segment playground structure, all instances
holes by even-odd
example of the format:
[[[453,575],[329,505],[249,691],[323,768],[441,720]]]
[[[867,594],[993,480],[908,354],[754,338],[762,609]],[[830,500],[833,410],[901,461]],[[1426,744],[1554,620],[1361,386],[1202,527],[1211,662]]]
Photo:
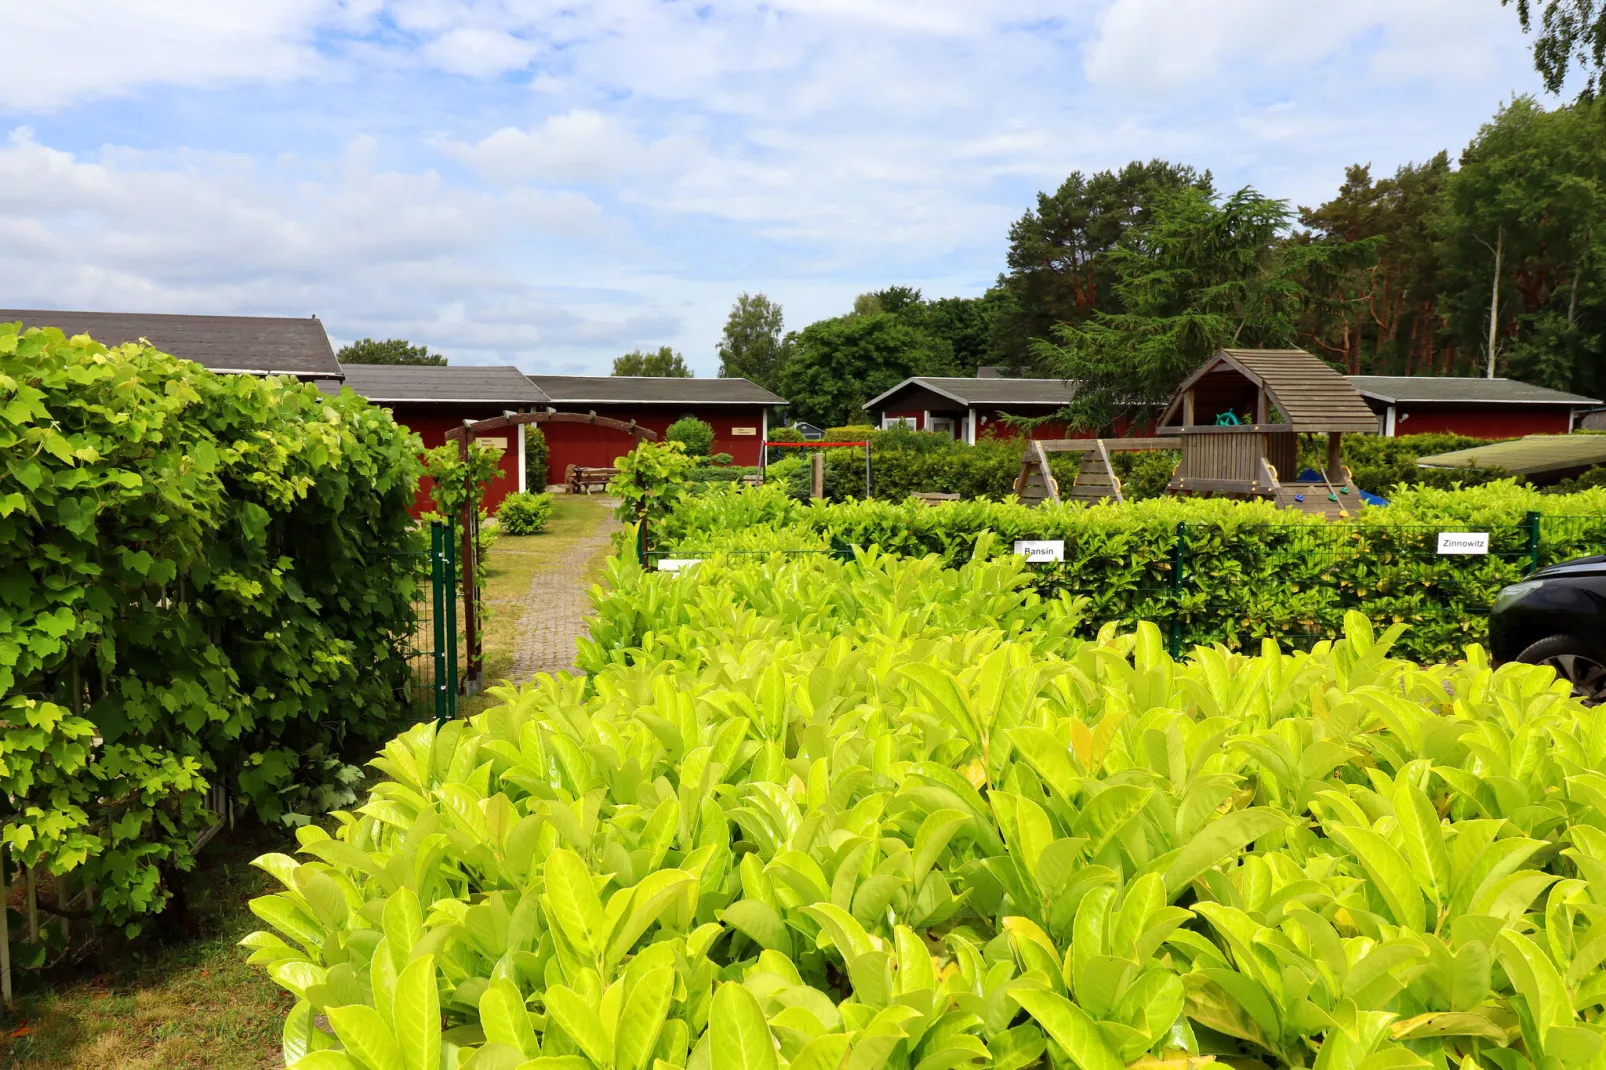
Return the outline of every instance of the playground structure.
[[[1166,489],[1169,494],[1197,494],[1270,499],[1280,506],[1334,519],[1345,518],[1361,498],[1340,458],[1344,433],[1376,433],[1378,420],[1349,380],[1305,350],[1226,350],[1220,351],[1181,383],[1156,425],[1156,437],[1037,441],[1028,444],[1014,491],[1026,505],[1061,501],[1059,489],[1049,469],[1048,454],[1076,450],[1085,455],[1069,498],[1081,501],[1124,500],[1109,454],[1153,449],[1181,450],[1181,459]],[[1325,466],[1320,470],[1299,470],[1299,435],[1327,434]]]

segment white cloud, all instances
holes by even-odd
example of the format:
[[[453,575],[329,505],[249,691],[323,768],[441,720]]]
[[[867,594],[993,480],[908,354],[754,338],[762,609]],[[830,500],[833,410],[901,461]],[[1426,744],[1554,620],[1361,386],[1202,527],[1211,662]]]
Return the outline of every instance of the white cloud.
[[[547,280],[532,280],[513,267],[528,243],[603,249],[617,247],[624,236],[593,202],[578,193],[522,190],[500,195],[450,188],[437,175],[376,169],[372,142],[355,141],[344,159],[315,180],[302,180],[238,157],[185,152],[166,158],[122,150],[92,161],[40,144],[27,129],[18,129],[0,153],[0,287],[11,306],[160,311],[318,314],[341,334],[406,334],[469,359],[541,358],[596,346],[627,347],[644,333],[671,334],[679,317],[628,291],[576,293],[558,281],[573,274],[554,269]]]
[[[227,0],[5,0],[13,66],[0,84],[0,114],[41,128],[0,149],[0,289],[42,305],[318,313],[341,335],[406,334],[469,358],[597,369],[632,345],[675,344],[707,372],[723,314],[737,291],[762,288],[786,304],[793,325],[845,308],[855,291],[902,281],[936,294],[980,290],[1001,268],[1009,222],[1066,175],[1157,156],[1212,169],[1224,189],[1246,183],[1309,204],[1335,187],[1347,162],[1372,160],[1380,171],[1464,142],[1507,94],[1535,85],[1513,13],[1490,0],[1350,0],[1346,4],[1255,0],[699,0],[263,0],[254,6]],[[110,105],[97,102],[147,86],[172,88]],[[136,138],[149,152],[96,143]]]
[[[549,117],[540,124],[527,129],[505,126],[471,145],[454,142],[447,145],[447,151],[494,179],[502,183],[547,180],[565,183],[607,183],[626,177],[663,171],[685,155],[701,150],[687,137],[665,138],[651,144],[640,141],[622,118],[590,109],[576,109]]]
[[[0,6],[0,23],[5,26],[6,70],[0,81],[0,108],[53,109],[77,101],[121,93],[148,84],[203,86],[227,81],[256,80],[280,81],[324,73],[324,62],[310,43],[318,27],[343,25],[362,18],[367,4],[345,4],[332,0],[56,0],[10,0]]]

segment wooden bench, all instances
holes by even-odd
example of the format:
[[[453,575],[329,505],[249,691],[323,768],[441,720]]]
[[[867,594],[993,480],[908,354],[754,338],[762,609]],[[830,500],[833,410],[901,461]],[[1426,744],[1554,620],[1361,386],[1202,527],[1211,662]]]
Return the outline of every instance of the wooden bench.
[[[961,499],[961,495],[956,493],[930,492],[916,492],[909,495],[914,499],[925,504],[932,504],[949,501],[957,501]]]
[[[593,488],[606,488],[607,484],[618,474],[618,469],[613,467],[586,467],[570,465],[566,469],[565,482],[569,493],[590,493]]]

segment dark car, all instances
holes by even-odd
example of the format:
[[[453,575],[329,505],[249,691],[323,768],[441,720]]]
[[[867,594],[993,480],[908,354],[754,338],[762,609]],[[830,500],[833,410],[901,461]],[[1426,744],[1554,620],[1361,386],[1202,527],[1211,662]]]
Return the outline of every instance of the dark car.
[[[1490,653],[1496,662],[1514,661],[1548,665],[1573,684],[1574,694],[1592,704],[1606,701],[1606,555],[1582,558],[1542,568],[1519,583],[1505,587],[1496,595],[1489,619]]]

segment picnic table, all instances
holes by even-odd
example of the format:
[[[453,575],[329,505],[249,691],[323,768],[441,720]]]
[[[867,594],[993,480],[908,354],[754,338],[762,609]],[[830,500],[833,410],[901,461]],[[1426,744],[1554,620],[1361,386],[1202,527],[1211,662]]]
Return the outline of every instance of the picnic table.
[[[570,465],[566,467],[565,484],[570,493],[589,493],[595,488],[606,488],[607,484],[619,473],[616,467],[587,467]]]

